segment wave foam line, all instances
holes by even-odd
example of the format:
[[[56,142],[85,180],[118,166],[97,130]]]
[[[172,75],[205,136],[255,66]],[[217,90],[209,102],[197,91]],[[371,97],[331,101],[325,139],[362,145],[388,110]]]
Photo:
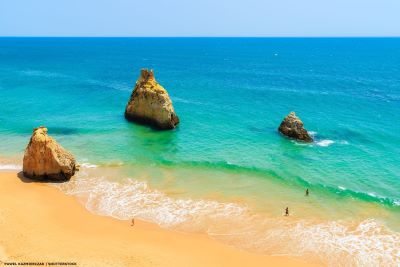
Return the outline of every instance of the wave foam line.
[[[325,147],[329,146],[335,142],[332,140],[327,139],[325,140],[321,140],[316,142],[316,145],[323,147]]]
[[[22,166],[21,165],[13,164],[0,164],[0,170],[22,170]]]
[[[336,141],[328,139],[323,139],[318,140],[317,138],[318,132],[314,131],[308,131],[308,132],[312,137],[315,141],[313,143],[318,146],[325,147],[327,147],[337,142],[342,145],[346,145],[349,144],[348,141],[344,140]]]

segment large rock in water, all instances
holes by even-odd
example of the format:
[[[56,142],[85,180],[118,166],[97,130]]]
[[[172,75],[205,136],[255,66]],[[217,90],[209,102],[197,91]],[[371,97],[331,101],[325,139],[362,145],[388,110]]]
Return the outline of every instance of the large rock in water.
[[[40,126],[42,127],[35,128],[29,143],[25,151],[23,161],[23,170],[24,176],[33,179],[39,180],[62,181],[69,180],[74,174],[76,170],[76,166],[74,156],[57,143],[54,139],[47,134],[47,128]]]
[[[312,142],[313,140],[312,138],[304,127],[303,122],[296,116],[295,112],[291,112],[288,116],[286,116],[280,125],[278,129],[282,134],[295,139],[306,142]]]
[[[152,70],[142,69],[140,76],[131,95],[130,99],[126,107],[125,114],[126,119],[155,127],[161,129],[174,129],[179,122],[179,119],[175,112],[170,98],[167,91],[156,81]]]

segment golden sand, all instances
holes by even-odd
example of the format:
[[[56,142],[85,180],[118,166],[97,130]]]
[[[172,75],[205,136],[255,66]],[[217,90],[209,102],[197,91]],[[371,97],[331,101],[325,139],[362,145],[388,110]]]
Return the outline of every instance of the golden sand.
[[[136,220],[133,227],[130,222],[92,214],[85,209],[75,198],[63,194],[55,188],[43,183],[35,183],[22,180],[15,173],[0,173],[0,259],[3,263],[40,262],[71,262],[81,266],[224,266],[311,266],[311,265],[289,257],[278,257],[254,254],[239,250],[213,240],[202,234],[184,234],[162,229],[156,225]]]

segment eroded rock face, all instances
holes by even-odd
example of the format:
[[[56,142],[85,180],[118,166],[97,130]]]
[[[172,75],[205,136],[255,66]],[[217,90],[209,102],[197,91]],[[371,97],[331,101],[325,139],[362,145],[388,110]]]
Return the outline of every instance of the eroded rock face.
[[[282,134],[291,138],[302,141],[307,142],[312,142],[313,140],[312,138],[304,127],[303,122],[296,116],[295,112],[291,112],[288,116],[286,116],[280,125],[278,129]]]
[[[25,177],[38,180],[61,181],[69,180],[74,174],[76,170],[76,163],[73,155],[61,146],[51,137],[47,133],[47,128],[40,126],[42,127],[35,128],[29,143],[25,150],[23,161],[23,172]]]
[[[125,114],[125,118],[132,121],[153,126],[159,129],[174,129],[179,122],[179,119],[175,112],[170,98],[167,91],[156,81],[152,70],[142,69],[140,76],[131,95],[130,99],[126,107]]]

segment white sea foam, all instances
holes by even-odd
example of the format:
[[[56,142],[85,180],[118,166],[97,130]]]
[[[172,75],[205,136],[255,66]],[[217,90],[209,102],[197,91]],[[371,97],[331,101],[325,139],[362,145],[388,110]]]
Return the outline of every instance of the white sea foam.
[[[326,147],[331,145],[335,143],[335,141],[328,139],[318,140],[318,138],[315,142],[315,143],[317,146]],[[315,139],[318,134],[318,132],[314,131],[308,131],[309,135]],[[336,141],[340,144],[346,145],[349,144],[348,141],[344,140],[339,140],[341,141]]]
[[[97,168],[98,166],[97,165],[85,162],[86,163],[81,163],[80,166],[84,168]]]
[[[381,224],[374,220],[366,220],[354,225],[348,225],[342,222],[334,222],[315,224],[311,224],[305,221],[297,223],[294,227],[289,227],[286,238],[291,241],[287,242],[293,244],[286,249],[298,249],[298,252],[303,255],[315,255],[315,252],[320,253],[325,257],[329,265],[342,266],[395,266],[399,263],[400,243],[400,239],[399,235],[389,231]]]
[[[0,170],[22,170],[22,166],[21,165],[13,164],[0,164]]]
[[[327,139],[325,140],[321,140],[316,142],[317,145],[322,147],[326,147],[329,146],[335,142],[333,140],[329,140]]]
[[[293,139],[289,140],[297,146],[310,146],[310,144],[305,142],[299,142]]]
[[[317,132],[313,131],[308,131],[309,135],[311,135],[313,137],[317,135]]]
[[[182,198],[173,198],[158,190],[153,189],[145,182],[127,178],[123,181],[111,181],[105,178],[96,178],[90,175],[84,170],[69,182],[55,185],[67,194],[78,196],[84,203],[87,209],[95,213],[125,220],[133,217],[155,223],[161,226],[186,231],[205,232],[215,239],[222,241],[241,248],[271,255],[280,255],[284,254],[308,258],[318,256],[323,265],[348,266],[397,266],[400,262],[400,235],[389,230],[383,225],[374,220],[366,220],[355,224],[343,221],[317,222],[306,220],[288,220],[281,218],[267,218],[262,215],[253,213],[245,206],[234,203],[225,203],[211,200]],[[344,191],[344,187],[338,186]]]
[[[383,225],[374,220],[365,220],[355,224],[351,224],[340,221],[336,221],[321,223],[303,220],[299,221],[291,221],[279,219],[265,219],[267,220],[257,222],[263,226],[256,229],[243,228],[246,230],[236,228],[238,234],[226,235],[215,235],[216,238],[251,250],[272,255],[287,255],[298,256],[309,260],[317,257],[321,265],[336,266],[396,266],[399,264],[400,242],[400,235],[387,230]]]
[[[135,217],[167,227],[173,227],[181,224],[187,222],[195,223],[202,219],[230,216],[237,216],[244,212],[247,208],[231,203],[220,203],[215,201],[184,199],[174,199],[157,190],[153,190],[148,187],[147,183],[131,179],[127,179],[123,182],[114,182],[99,178],[82,177],[65,184],[54,184],[67,194],[75,195],[86,200],[85,207],[93,212],[113,217],[124,220]]]
[[[338,186],[338,188],[342,190],[346,190],[346,188],[342,186]]]
[[[327,139],[319,140],[318,139],[314,141],[316,142],[310,144],[301,142],[296,142],[294,139],[293,141],[296,145],[305,146],[313,146],[313,144],[323,147],[327,147],[335,143],[335,141]],[[315,139],[318,133],[319,132],[312,131],[308,131],[309,135],[314,139]]]

